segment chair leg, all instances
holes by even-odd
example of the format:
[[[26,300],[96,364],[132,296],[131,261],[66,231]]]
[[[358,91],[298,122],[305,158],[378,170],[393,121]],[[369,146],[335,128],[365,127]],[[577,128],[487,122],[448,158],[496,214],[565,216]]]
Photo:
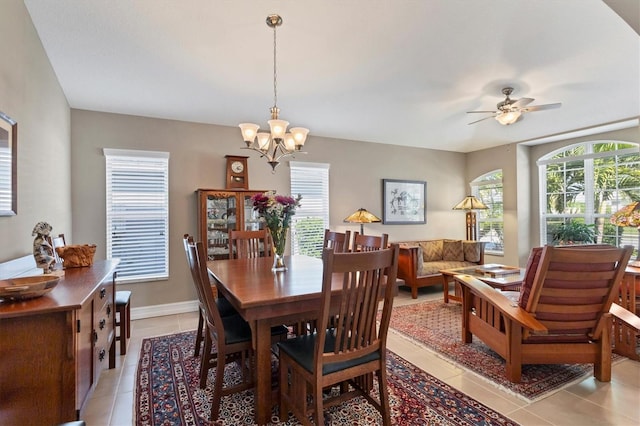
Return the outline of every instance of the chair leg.
[[[212,346],[212,341],[209,335],[207,328],[205,326],[204,346],[202,349],[200,368],[200,380],[199,385],[201,389],[206,388],[209,368],[211,367],[210,363],[213,355],[211,354]]]
[[[127,313],[129,309],[129,303],[122,309],[120,309],[120,355],[125,355],[126,353],[127,342],[127,338],[130,333],[128,330],[129,318]]]
[[[210,417],[211,421],[218,420],[219,415],[220,405],[224,381],[224,375],[226,360],[226,354],[218,349],[217,360],[215,371],[213,391],[212,402],[211,415]]]
[[[386,372],[385,366],[377,371],[379,390],[380,406],[381,414],[384,426],[389,426],[391,423],[390,409],[388,388]]]

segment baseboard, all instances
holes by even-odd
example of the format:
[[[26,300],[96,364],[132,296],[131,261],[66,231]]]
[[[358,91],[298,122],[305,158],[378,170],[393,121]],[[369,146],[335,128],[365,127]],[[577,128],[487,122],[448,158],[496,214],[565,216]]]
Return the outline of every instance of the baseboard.
[[[198,303],[197,299],[192,301],[188,301],[166,304],[140,307],[131,309],[131,320],[134,320],[147,318],[170,315],[183,313],[196,312],[198,309]]]

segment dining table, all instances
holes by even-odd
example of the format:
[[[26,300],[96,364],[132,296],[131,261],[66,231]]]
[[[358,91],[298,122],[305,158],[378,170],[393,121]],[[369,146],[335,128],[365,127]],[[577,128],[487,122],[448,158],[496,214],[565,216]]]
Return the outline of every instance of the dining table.
[[[273,395],[271,367],[272,343],[271,327],[278,325],[296,324],[302,321],[317,319],[319,315],[322,295],[323,267],[322,259],[301,255],[284,256],[287,269],[283,271],[272,271],[273,257],[238,259],[208,260],[207,267],[219,295],[224,296],[250,325],[252,332],[252,341],[255,354],[256,384],[254,395],[255,409],[255,422],[261,426],[270,422],[273,403]],[[338,307],[342,289],[343,274],[335,274],[332,281],[331,307]],[[398,288],[396,281],[393,292],[397,296]]]
[[[253,346],[256,358],[255,419],[256,423],[262,425],[268,423],[271,417],[272,403],[271,366],[271,327],[277,325],[292,324],[304,319],[315,319],[319,313],[322,290],[323,260],[303,255],[285,256],[286,271],[272,271],[273,257],[262,257],[246,259],[228,259],[207,261],[207,266],[220,295],[226,298],[239,313],[251,325]],[[335,282],[335,289],[339,288],[340,282]]]

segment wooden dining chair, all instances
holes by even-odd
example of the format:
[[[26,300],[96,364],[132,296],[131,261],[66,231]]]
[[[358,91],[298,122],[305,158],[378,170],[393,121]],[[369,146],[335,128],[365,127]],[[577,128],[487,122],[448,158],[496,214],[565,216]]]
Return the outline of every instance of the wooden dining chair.
[[[270,234],[268,230],[264,229],[263,230],[249,231],[239,231],[231,230],[229,233],[229,249],[230,257],[235,259],[242,258],[272,257],[272,247]]]
[[[199,356],[201,347],[204,341],[206,332],[205,329],[205,320],[203,300],[204,300],[203,296],[199,294],[199,289],[194,280],[194,284],[198,293],[198,310],[199,314],[194,351],[194,356]],[[238,314],[231,304],[223,297],[216,297],[215,300],[221,317],[236,315]],[[187,261],[189,261],[189,245],[194,243],[193,237],[188,234],[184,234],[183,241]],[[201,373],[201,387],[206,386],[206,375],[208,370],[205,370],[204,377]],[[201,367],[207,364],[201,361]],[[213,293],[213,288],[210,289]]]
[[[594,365],[594,375],[597,380],[607,382],[611,380],[611,351],[612,316],[609,312],[613,302],[618,298],[619,286],[633,247],[618,248],[609,246],[574,246],[533,248],[517,302],[474,277],[467,275],[456,275],[455,280],[462,284],[463,298],[462,341],[470,344],[474,335],[485,343],[506,361],[506,378],[512,382],[520,383],[522,364],[590,363]]]
[[[214,364],[215,370],[211,411],[211,421],[217,420],[219,415],[220,401],[222,396],[248,389],[254,385],[251,357],[252,351],[251,329],[248,323],[238,315],[222,317],[219,311],[211,288],[206,264],[207,260],[205,249],[202,242],[187,241],[189,266],[200,297],[204,312],[206,334],[202,360],[211,354],[214,341],[217,349]],[[240,382],[227,387],[224,386],[224,372],[226,363],[231,360],[238,361],[242,375]],[[208,371],[208,364],[204,370]],[[201,374],[204,369],[201,365]]]
[[[358,231],[354,232],[352,251],[366,251],[377,250],[387,248],[388,244],[388,234],[383,234],[380,236],[375,236],[360,234]]]
[[[349,229],[343,233],[332,231],[328,229],[325,229],[324,237],[323,248],[333,248],[337,252],[348,252],[350,247],[350,239],[351,235]]]
[[[380,411],[384,425],[390,425],[390,410],[386,371],[386,342],[395,288],[399,249],[396,243],[389,248],[375,251],[340,253],[326,247],[323,252],[323,262],[322,297],[319,314],[319,324],[328,324],[330,317],[336,318],[332,328],[321,327],[316,333],[298,336],[278,343],[280,358],[279,382],[280,386],[280,419],[287,422],[290,410],[302,424],[311,424],[308,417],[312,415],[316,425],[324,425],[324,408],[339,404],[348,399],[361,395]],[[360,378],[371,373],[376,373],[379,393],[378,399],[370,395],[369,387],[363,387]],[[341,386],[339,395],[323,398],[323,388],[346,382],[351,386]],[[380,299],[384,299],[379,327],[376,322]],[[312,394],[309,402],[308,388]]]

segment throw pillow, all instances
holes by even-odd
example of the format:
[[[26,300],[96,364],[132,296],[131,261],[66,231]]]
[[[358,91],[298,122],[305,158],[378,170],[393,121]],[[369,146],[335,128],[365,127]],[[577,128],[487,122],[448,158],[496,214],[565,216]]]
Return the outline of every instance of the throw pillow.
[[[518,304],[521,308],[526,309],[528,301],[531,291],[533,282],[540,260],[543,248],[541,247],[534,247],[531,251],[525,270],[525,274],[524,279],[522,283],[520,292],[520,296]]]
[[[464,260],[468,262],[473,262],[475,263],[480,262],[481,248],[484,243],[475,241],[464,241],[463,244]]]
[[[432,241],[425,241],[419,243],[422,248],[423,254],[423,262],[439,261],[443,260],[443,240],[434,240]]]
[[[443,240],[443,260],[448,261],[464,261],[463,245],[461,240]]]

